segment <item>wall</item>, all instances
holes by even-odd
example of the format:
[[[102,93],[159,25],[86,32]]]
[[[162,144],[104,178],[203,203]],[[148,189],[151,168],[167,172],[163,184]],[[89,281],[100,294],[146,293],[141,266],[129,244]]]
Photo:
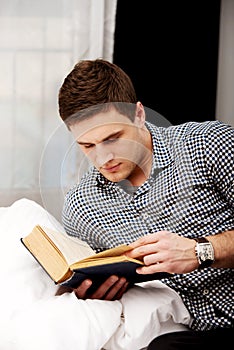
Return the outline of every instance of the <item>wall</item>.
[[[114,50],[114,62],[118,64],[130,75],[136,88],[138,96],[145,106],[155,110],[173,124],[177,124],[188,121],[199,121],[219,119],[234,126],[234,0],[200,0],[191,2],[184,0],[178,2],[158,0],[157,2],[147,2],[144,7],[141,0],[130,1],[118,0]]]
[[[217,72],[219,41],[220,0],[174,1],[159,0],[155,2],[145,2],[143,7],[141,0],[130,1],[118,0],[114,52],[114,61],[122,67],[131,77],[136,88],[138,98],[146,106],[153,109],[161,114],[173,124],[178,124],[188,121],[194,121],[215,120]]]
[[[234,0],[222,0],[221,12],[220,21],[220,40],[219,55],[218,78],[217,98],[216,113],[216,118],[230,124],[234,127],[234,38]]]

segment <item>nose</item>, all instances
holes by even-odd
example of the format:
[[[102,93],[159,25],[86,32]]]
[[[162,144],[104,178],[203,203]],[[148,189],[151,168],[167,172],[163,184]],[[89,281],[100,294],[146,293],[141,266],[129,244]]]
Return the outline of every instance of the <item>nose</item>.
[[[107,163],[111,161],[114,157],[113,150],[110,149],[110,147],[107,147],[109,146],[103,143],[99,143],[101,144],[97,144],[95,148],[94,160],[96,164],[98,167],[102,166]]]

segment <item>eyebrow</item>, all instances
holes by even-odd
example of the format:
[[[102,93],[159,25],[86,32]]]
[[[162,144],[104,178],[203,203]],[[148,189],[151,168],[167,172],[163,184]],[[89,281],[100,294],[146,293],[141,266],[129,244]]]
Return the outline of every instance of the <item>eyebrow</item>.
[[[118,132],[115,132],[109,135],[100,141],[101,142],[106,142],[104,141],[111,139],[109,138],[113,138],[119,136],[121,133],[121,131],[116,131]],[[76,142],[80,145],[90,145],[94,143],[90,142],[86,142],[78,141]]]

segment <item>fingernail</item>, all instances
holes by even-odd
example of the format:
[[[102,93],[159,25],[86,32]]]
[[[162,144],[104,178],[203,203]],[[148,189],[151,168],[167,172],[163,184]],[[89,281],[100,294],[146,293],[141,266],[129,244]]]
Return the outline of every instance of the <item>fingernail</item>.
[[[91,286],[92,285],[92,281],[90,280],[86,280],[85,283],[86,286]]]
[[[119,278],[116,276],[112,276],[111,279],[112,284],[113,283],[117,282]]]

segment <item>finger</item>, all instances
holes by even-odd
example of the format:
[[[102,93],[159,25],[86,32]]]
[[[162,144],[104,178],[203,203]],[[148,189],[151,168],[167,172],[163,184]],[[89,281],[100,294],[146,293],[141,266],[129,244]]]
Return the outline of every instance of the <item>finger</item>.
[[[132,258],[136,258],[145,257],[146,255],[155,254],[157,253],[157,242],[153,242],[155,243],[151,243],[147,244],[137,247],[132,250],[128,252],[127,253],[126,255]]]
[[[167,262],[158,262],[156,263],[151,265],[145,266],[140,267],[136,269],[136,272],[139,274],[146,274],[163,273],[161,272],[166,273],[164,272],[172,274],[175,273],[175,269],[172,264],[168,264]]]
[[[163,256],[163,254],[161,253],[150,253],[152,254],[145,255],[143,259],[144,265],[149,266],[147,265],[158,264],[163,261],[164,261]]]
[[[146,244],[155,243],[158,241],[158,233],[160,232],[154,232],[156,233],[149,234],[144,236],[140,238],[134,242],[133,242],[128,246],[132,248],[133,248],[133,249],[141,246]]]
[[[92,284],[92,281],[88,279],[84,280],[75,290],[74,288],[75,295],[79,298],[84,299],[86,296],[86,294],[88,290]]]
[[[119,279],[117,276],[113,275],[114,276],[111,276],[90,296],[89,297],[93,299],[103,299],[106,295],[109,290]]]
[[[122,277],[110,288],[106,294],[104,299],[107,300],[111,300],[116,299],[122,295],[124,291],[123,289],[124,289],[126,282],[127,282],[125,278]]]
[[[125,293],[129,286],[129,282],[127,281],[117,293],[114,298],[114,300],[119,300],[123,295]]]
[[[151,274],[159,272],[167,272],[162,266],[162,264],[158,263],[155,264],[147,266],[144,266],[136,269],[136,272],[139,274]]]

